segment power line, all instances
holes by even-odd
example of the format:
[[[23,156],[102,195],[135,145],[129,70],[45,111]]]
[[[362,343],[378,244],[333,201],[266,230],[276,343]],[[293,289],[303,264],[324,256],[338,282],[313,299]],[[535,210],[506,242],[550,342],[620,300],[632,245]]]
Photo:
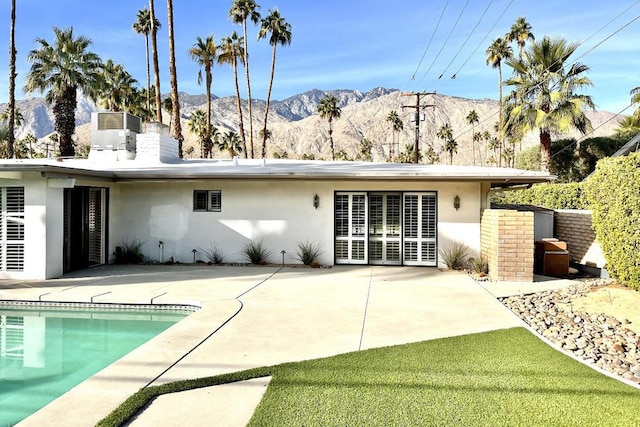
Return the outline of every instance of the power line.
[[[515,0],[511,0],[489,30],[464,62],[452,76],[456,76],[466,65],[469,61],[475,54],[477,51],[483,44],[489,36],[489,35],[494,29],[498,23],[503,17],[511,5]]]
[[[443,44],[436,56],[427,70],[423,75],[423,76],[418,83],[419,86],[422,82],[433,66],[442,52],[446,46],[451,36],[455,30],[470,0],[467,0],[460,13]]]
[[[415,81],[415,77],[418,71],[422,64],[427,52],[429,49],[437,31],[439,27],[446,10],[450,0],[447,0],[441,13],[435,28],[431,36],[420,60],[410,80],[411,81]]]
[[[443,76],[455,60],[480,24],[482,20],[493,3],[494,0],[491,0],[481,15],[476,24],[471,31],[458,50],[447,66],[437,79],[439,80]],[[455,74],[450,78],[455,79]]]
[[[569,64],[566,65],[562,68],[569,68],[579,59],[591,53],[605,42],[640,18],[640,15],[634,18],[604,38],[604,39],[597,43],[590,49],[578,57]],[[629,10],[640,3],[640,0],[638,0],[611,19],[583,41],[576,44],[576,49],[612,23]],[[461,137],[467,134],[473,128],[467,128],[457,137]],[[495,112],[486,119],[481,121],[479,124],[481,124],[492,118],[499,113]],[[561,59],[560,57],[546,69],[549,69],[557,64]],[[526,95],[533,91],[538,86],[542,84],[542,82],[537,85],[530,88]]]

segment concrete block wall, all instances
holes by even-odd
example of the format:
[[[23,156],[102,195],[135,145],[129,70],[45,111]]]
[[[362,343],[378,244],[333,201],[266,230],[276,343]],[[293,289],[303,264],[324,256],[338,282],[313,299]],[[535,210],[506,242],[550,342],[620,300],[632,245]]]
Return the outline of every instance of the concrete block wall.
[[[580,264],[602,268],[607,264],[600,245],[596,240],[596,237],[592,227],[591,211],[585,210],[556,210],[554,216],[554,233],[556,238],[566,242],[572,260]]]
[[[140,162],[163,162],[171,163],[179,160],[178,147],[178,141],[165,135],[156,133],[146,133],[144,134],[138,134],[136,140],[136,152],[135,161]]]
[[[487,258],[489,265],[489,276],[491,280],[500,281],[533,281],[534,255],[534,212],[520,212],[513,210],[496,210],[486,209],[482,212],[481,221],[481,254]]]

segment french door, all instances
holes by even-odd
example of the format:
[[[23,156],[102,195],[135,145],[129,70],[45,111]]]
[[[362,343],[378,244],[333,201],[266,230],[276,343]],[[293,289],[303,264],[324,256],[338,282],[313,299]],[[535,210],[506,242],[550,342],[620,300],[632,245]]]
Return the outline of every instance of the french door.
[[[84,268],[91,265],[104,264],[108,262],[106,254],[106,230],[108,189],[91,187],[77,187],[64,190],[64,219],[63,224],[64,242],[63,249],[64,273]]]
[[[335,195],[335,233],[336,237],[335,246],[335,255],[337,263],[353,264],[367,264],[367,218],[366,193],[344,193]]]
[[[433,192],[380,193],[348,192],[340,192],[335,194],[335,259],[337,264],[417,265],[422,266],[437,266],[437,194]]]
[[[403,229],[404,245],[404,265],[414,265],[437,266],[437,202],[435,193],[404,193],[404,225]]]
[[[402,228],[401,203],[401,194],[378,194],[374,193],[369,195],[369,264],[394,265],[399,265],[402,263],[401,252],[401,232]]]

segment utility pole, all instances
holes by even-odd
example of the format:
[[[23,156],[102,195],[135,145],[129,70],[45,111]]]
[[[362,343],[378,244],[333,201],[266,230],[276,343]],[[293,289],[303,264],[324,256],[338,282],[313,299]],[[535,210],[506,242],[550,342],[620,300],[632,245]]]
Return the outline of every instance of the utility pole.
[[[419,138],[420,132],[419,128],[420,116],[420,111],[425,108],[430,107],[435,107],[435,104],[421,104],[421,97],[428,95],[434,95],[436,92],[423,92],[415,93],[401,93],[402,96],[416,96],[416,105],[403,105],[402,108],[411,108],[415,109],[415,139],[414,154],[415,156],[414,163],[419,163],[420,154],[419,153]]]

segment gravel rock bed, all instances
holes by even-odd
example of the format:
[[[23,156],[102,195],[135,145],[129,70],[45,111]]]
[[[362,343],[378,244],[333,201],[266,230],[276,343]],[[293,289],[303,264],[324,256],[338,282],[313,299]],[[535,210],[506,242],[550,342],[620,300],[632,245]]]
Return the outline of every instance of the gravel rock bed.
[[[587,313],[573,310],[571,303],[575,298],[589,294],[591,287],[609,284],[609,281],[591,279],[564,289],[533,294],[499,298],[503,303],[539,333],[559,347],[596,366],[620,376],[625,379],[640,385],[640,336],[625,326],[631,322],[625,319],[620,320],[602,313]]]

